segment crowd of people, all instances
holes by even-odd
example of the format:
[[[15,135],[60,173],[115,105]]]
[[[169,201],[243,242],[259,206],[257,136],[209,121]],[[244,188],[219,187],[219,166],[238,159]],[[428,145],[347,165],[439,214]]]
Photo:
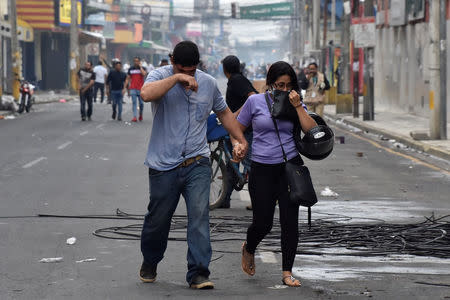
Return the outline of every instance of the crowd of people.
[[[78,81],[80,101],[80,112],[82,121],[92,121],[93,103],[97,103],[97,97],[100,92],[99,103],[104,103],[106,93],[107,100],[106,103],[112,105],[112,120],[122,121],[122,107],[124,95],[127,94],[132,100],[132,105],[133,117],[130,122],[143,121],[144,104],[140,95],[140,91],[148,73],[156,68],[152,64],[148,64],[143,60],[138,57],[134,57],[132,67],[126,63],[122,65],[122,62],[118,59],[113,59],[110,66],[105,60],[100,60],[94,68],[92,62],[88,61],[85,64],[78,72]],[[160,67],[168,65],[168,59],[162,59],[159,66]]]

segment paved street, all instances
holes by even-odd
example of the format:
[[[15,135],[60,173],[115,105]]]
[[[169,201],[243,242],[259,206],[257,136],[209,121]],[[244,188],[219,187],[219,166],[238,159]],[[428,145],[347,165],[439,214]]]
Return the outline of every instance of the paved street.
[[[151,125],[149,104],[145,106],[144,123],[131,123],[131,106],[128,99],[122,122],[111,120],[110,105],[95,103],[92,122],[80,122],[78,101],[35,105],[32,113],[20,116],[13,120],[1,120],[0,126],[0,299],[155,299],[171,297],[180,298],[246,298],[271,299],[275,298],[306,299],[450,299],[450,259],[403,255],[393,256],[353,256],[344,248],[330,246],[319,255],[299,255],[296,260],[294,272],[304,285],[299,289],[281,287],[281,256],[278,252],[264,251],[257,252],[256,275],[252,279],[241,272],[239,250],[245,235],[242,227],[233,240],[213,243],[212,279],[217,287],[210,291],[195,291],[188,289],[185,281],[187,245],[182,241],[170,241],[165,258],[159,267],[157,283],[141,284],[137,275],[141,260],[139,242],[135,240],[115,240],[96,237],[91,233],[98,228],[139,224],[140,220],[57,218],[36,217],[40,214],[67,215],[113,215],[117,208],[132,214],[144,214],[148,200],[148,184],[147,169],[143,164]],[[390,223],[416,223],[424,221],[424,216],[442,216],[450,214],[450,184],[449,162],[414,152],[396,149],[387,141],[380,141],[374,136],[353,132],[348,128],[335,128],[336,136],[344,136],[345,144],[336,143],[334,154],[322,162],[308,162],[318,194],[327,187],[340,195],[332,197],[319,196],[319,203],[313,207],[313,227],[322,218],[343,224],[383,222]],[[249,198],[246,190],[233,194],[232,209],[211,211],[211,217],[251,217],[251,212],[245,210]],[[40,263],[41,258],[63,257],[60,263]],[[305,209],[301,208],[301,229],[307,230]],[[176,214],[183,215],[186,210],[181,200]],[[75,245],[66,245],[66,238],[77,237]],[[224,218],[224,226],[236,227]],[[76,262],[91,257],[96,261]]]

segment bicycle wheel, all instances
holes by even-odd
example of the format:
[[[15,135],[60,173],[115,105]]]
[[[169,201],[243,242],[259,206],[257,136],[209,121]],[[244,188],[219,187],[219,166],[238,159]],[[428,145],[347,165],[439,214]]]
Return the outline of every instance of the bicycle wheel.
[[[227,190],[227,182],[226,178],[227,174],[226,166],[224,162],[218,154],[213,152],[210,159],[211,161],[211,166],[212,170],[210,190],[210,198],[209,207],[211,211],[221,205],[225,198],[225,194]]]

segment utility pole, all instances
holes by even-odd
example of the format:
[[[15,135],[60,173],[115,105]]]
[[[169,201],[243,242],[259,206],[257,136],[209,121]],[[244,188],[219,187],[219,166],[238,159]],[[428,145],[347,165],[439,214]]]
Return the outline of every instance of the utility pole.
[[[349,11],[347,14],[344,9],[344,13],[342,27],[341,43],[342,55],[342,70],[340,76],[342,79],[341,83],[342,85],[342,94],[351,94],[350,87],[350,59],[349,61],[350,52],[349,48],[350,44],[350,22],[351,14]],[[347,1],[349,6],[348,0]]]
[[[304,49],[306,38],[306,26],[305,5],[305,0],[299,0],[298,9],[299,34],[299,39],[298,37],[299,46],[298,44],[300,58],[304,55],[305,51],[305,47]]]
[[[312,35],[313,33],[312,42],[312,49],[316,51],[320,49],[320,0],[313,0],[313,5],[312,28],[313,30]]]
[[[11,78],[12,94],[15,100],[19,100],[20,76],[20,55],[18,39],[17,32],[17,22],[16,1],[14,0],[9,0],[9,10],[8,15],[11,26],[11,53],[12,71]]]
[[[445,140],[447,139],[447,92],[446,88],[447,70],[447,40],[446,25],[447,21],[446,14],[446,0],[440,0],[440,26],[439,24],[440,41],[440,96],[438,108],[440,114],[439,118],[440,128],[440,139]]]
[[[78,19],[77,0],[71,0],[71,13],[70,36],[70,48],[69,67],[70,89],[71,93],[78,94],[78,83],[77,72],[79,68],[80,64],[79,57],[79,50],[78,27]]]
[[[336,44],[336,0],[332,0],[331,7],[331,24],[332,38],[331,38],[334,44]]]
[[[327,39],[328,21],[328,0],[324,0],[324,7],[323,24],[324,22],[323,29],[323,42],[322,46],[325,47],[326,47],[327,43]]]
[[[440,38],[439,34],[440,24],[440,1],[430,1],[430,15],[429,30],[431,47],[430,48],[430,82],[429,105],[431,110],[430,127],[430,139],[440,139],[440,94],[441,90],[440,69],[440,65],[441,61],[440,56]]]

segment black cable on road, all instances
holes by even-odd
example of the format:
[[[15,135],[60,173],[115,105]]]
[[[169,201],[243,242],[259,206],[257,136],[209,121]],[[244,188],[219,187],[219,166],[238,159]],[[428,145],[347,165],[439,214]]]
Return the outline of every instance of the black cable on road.
[[[348,221],[355,221],[352,217],[334,214],[324,214],[324,218],[316,219],[313,223],[312,229],[308,230],[306,224],[300,224],[299,232],[300,236],[297,254],[310,255],[321,255],[325,253],[332,255],[367,256],[377,256],[401,254],[445,258],[450,258],[450,238],[448,234],[450,230],[450,214],[439,218],[432,217],[425,217],[425,221],[412,224],[391,224],[378,219],[363,219],[371,223],[353,223]],[[251,216],[210,216],[211,241],[217,253],[237,253],[241,251],[229,251],[220,249],[220,243],[245,240],[247,229],[251,222]],[[116,226],[97,229],[92,233],[98,237],[119,240],[140,240],[143,222],[124,226]],[[94,219],[137,220],[143,221],[145,215],[131,214],[117,209],[115,215],[56,215],[40,214],[39,217]],[[272,230],[260,244],[259,249],[264,251],[281,252],[280,241],[281,230],[279,221],[275,218]],[[187,215],[173,215],[169,240],[174,241],[186,241]],[[342,253],[336,252],[326,253],[328,248],[343,248],[351,251]]]

